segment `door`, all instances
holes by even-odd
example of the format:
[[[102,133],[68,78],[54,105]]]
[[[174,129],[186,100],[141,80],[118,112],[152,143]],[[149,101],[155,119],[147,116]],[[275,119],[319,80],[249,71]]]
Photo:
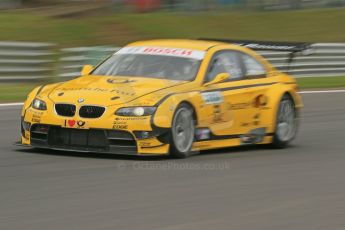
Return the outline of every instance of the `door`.
[[[265,133],[265,124],[263,124],[263,119],[262,114],[265,109],[269,99],[267,96],[267,92],[272,86],[275,82],[275,80],[271,78],[267,77],[268,73],[263,64],[254,57],[247,53],[239,52],[239,55],[242,63],[243,71],[243,85],[248,86],[247,94],[248,100],[252,102],[252,105],[250,111],[250,116],[248,120],[242,121],[242,124],[248,127],[250,133],[254,133],[262,135],[266,134]]]
[[[203,110],[204,119],[201,125],[209,127],[213,135],[218,136],[230,136],[243,134],[248,132],[249,128],[247,124],[251,120],[255,113],[253,108],[251,99],[252,91],[243,85],[243,80],[245,80],[245,71],[241,57],[239,52],[232,50],[223,50],[214,54],[205,77],[204,83],[211,81],[220,73],[230,73],[230,78],[226,82],[210,85],[201,93],[204,101]]]

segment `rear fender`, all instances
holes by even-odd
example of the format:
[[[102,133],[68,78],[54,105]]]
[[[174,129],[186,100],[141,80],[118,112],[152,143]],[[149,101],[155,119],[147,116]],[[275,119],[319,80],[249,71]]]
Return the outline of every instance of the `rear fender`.
[[[265,124],[268,129],[269,130],[266,131],[270,133],[275,131],[276,121],[276,117],[281,100],[284,95],[287,94],[291,97],[294,102],[296,110],[299,111],[303,106],[301,98],[295,89],[295,84],[290,84],[292,85],[281,83],[283,84],[278,84],[277,86],[273,87],[267,91],[268,102],[262,112],[263,123]]]

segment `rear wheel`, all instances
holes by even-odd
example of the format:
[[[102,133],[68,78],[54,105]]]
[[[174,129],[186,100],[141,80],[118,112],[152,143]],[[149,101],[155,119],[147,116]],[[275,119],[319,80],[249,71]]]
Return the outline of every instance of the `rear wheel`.
[[[280,148],[284,148],[285,147],[295,138],[297,131],[298,128],[297,115],[294,102],[293,101],[289,95],[284,95],[280,103],[277,114],[276,124],[276,128],[272,143],[274,147]]]
[[[193,109],[187,104],[181,104],[177,109],[175,113],[173,118],[170,138],[171,136],[170,145],[171,147],[170,152],[173,157],[182,158],[187,157],[191,155],[191,151],[194,140],[195,130],[195,122],[193,113],[194,113]]]

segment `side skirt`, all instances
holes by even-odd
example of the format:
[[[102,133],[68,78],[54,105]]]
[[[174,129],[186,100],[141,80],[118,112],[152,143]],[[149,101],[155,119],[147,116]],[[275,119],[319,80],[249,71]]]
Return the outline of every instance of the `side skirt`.
[[[193,151],[205,150],[221,148],[239,146],[245,145],[262,144],[267,144],[272,142],[273,137],[274,133],[266,133],[266,127],[254,129],[249,132],[245,134],[240,134],[220,136],[213,135],[210,131],[209,138],[204,135],[205,139],[203,140],[196,138],[197,141],[193,144]],[[202,132],[205,133],[205,131]]]

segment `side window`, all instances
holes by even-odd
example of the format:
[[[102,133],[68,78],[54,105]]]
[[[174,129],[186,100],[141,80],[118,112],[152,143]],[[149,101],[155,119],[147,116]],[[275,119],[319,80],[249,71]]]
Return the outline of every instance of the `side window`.
[[[240,58],[237,52],[233,51],[221,51],[223,52],[216,53],[212,59],[206,76],[206,82],[208,82],[214,79],[218,74],[223,73],[229,73],[231,77],[231,80],[241,80],[243,77],[243,71],[241,67],[241,63]]]
[[[262,78],[266,76],[266,71],[262,64],[252,57],[246,54],[242,53],[241,54],[241,55],[244,67],[245,74],[246,78],[252,79],[255,78]]]

